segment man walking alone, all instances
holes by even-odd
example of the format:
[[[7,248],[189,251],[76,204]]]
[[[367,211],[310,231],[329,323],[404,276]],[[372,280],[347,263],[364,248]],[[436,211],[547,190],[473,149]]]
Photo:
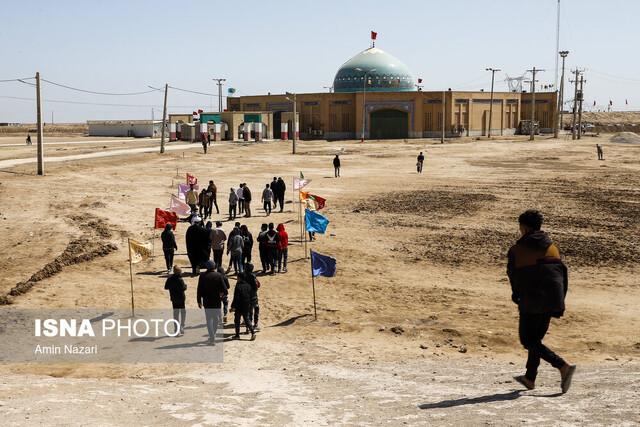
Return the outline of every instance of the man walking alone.
[[[519,222],[521,237],[509,250],[507,272],[511,285],[513,302],[517,304],[520,312],[519,333],[521,343],[528,352],[525,375],[513,378],[530,390],[534,389],[537,372],[541,358],[559,370],[561,375],[561,389],[564,394],[569,388],[576,365],[570,365],[548,348],[541,343],[548,329],[551,317],[561,317],[565,309],[565,299],[568,283],[566,266],[562,263],[558,249],[552,243],[548,234],[540,230],[543,218],[540,213],[534,210],[529,210],[520,215]]]

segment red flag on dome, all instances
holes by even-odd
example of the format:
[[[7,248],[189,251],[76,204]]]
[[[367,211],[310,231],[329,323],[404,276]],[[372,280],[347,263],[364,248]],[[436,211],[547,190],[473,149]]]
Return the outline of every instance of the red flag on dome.
[[[628,101],[626,98],[625,101],[626,105],[628,105]]]
[[[594,99],[593,106],[596,106],[596,102]]]
[[[612,106],[612,100],[610,100],[610,106]]]
[[[194,116],[198,114],[196,111],[193,111],[193,114]]]
[[[377,36],[377,32],[371,31],[371,38],[372,40],[376,40]]]
[[[203,110],[199,109],[198,108],[198,113],[203,113]]]
[[[422,83],[422,79],[420,78],[418,78],[418,83]]]

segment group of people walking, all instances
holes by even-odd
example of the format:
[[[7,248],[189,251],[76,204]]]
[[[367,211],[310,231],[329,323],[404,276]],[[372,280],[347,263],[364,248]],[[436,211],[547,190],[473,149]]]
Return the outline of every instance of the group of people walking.
[[[237,273],[236,284],[230,309],[228,309],[229,280],[222,268],[216,266],[215,261],[209,260],[204,265],[205,271],[199,275],[196,296],[198,308],[204,309],[206,325],[209,337],[207,341],[207,345],[215,345],[220,322],[220,314],[223,313],[222,320],[222,325],[227,322],[227,315],[229,311],[234,313],[234,319],[235,333],[232,339],[239,339],[241,323],[245,322],[246,332],[251,334],[251,340],[255,340],[258,331],[259,309],[258,290],[261,284],[253,271],[252,263],[247,263],[245,271]],[[165,288],[169,293],[173,308],[173,316],[178,326],[174,332],[176,336],[184,335],[186,316],[186,296],[187,286],[182,276],[182,269],[175,265],[172,275],[165,281]]]

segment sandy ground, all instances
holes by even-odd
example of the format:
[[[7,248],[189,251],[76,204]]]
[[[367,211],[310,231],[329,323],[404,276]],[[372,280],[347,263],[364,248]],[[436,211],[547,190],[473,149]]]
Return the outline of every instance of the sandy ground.
[[[34,163],[0,168],[0,270],[0,295],[13,307],[127,307],[130,301],[126,238],[151,239],[154,207],[165,208],[186,172],[218,183],[220,214],[227,232],[225,189],[247,181],[255,196],[274,175],[286,179],[291,201],[291,179],[303,170],[313,192],[329,200],[322,213],[331,220],[327,233],[307,246],[338,259],[337,277],[317,279],[318,321],[314,321],[308,259],[300,242],[298,215],[290,202],[284,212],[265,217],[259,203],[253,202],[254,217],[243,221],[256,236],[261,222],[285,223],[290,234],[289,273],[261,279],[262,330],[256,341],[225,342],[225,363],[206,365],[35,365],[11,364],[0,366],[0,414],[11,424],[212,424],[216,423],[297,425],[302,424],[557,424],[632,425],[640,422],[637,409],[640,351],[640,285],[636,263],[640,250],[637,220],[640,214],[639,146],[589,137],[579,141],[510,139],[450,141],[443,145],[433,141],[299,142],[297,155],[290,155],[290,143],[221,143],[204,156],[199,144],[165,153],[140,153],[48,163],[45,177],[36,176]],[[522,392],[510,377],[524,372],[525,353],[517,339],[517,313],[505,274],[506,251],[517,237],[517,215],[527,208],[539,208],[548,220],[544,226],[558,244],[571,273],[566,316],[553,322],[545,342],[578,368],[571,391],[560,396],[557,372],[543,364],[537,390]],[[169,306],[162,256],[134,267],[137,306],[149,308]],[[148,147],[158,143],[116,141],[102,145],[61,144],[64,151],[46,147],[46,156],[72,156],[107,150]],[[0,147],[0,160],[34,157],[35,147]],[[184,225],[178,224],[178,265],[188,265],[184,249]],[[195,308],[196,278],[187,277],[187,307]],[[36,283],[28,292],[15,296],[6,294],[34,275]],[[341,178],[333,178],[332,156],[340,152],[343,164]],[[427,158],[423,175],[415,173],[415,157],[421,149]],[[597,161],[595,142],[603,144],[606,161]],[[12,138],[0,138],[0,145],[12,143]],[[83,245],[92,256],[83,261]],[[45,266],[57,265],[51,275]]]

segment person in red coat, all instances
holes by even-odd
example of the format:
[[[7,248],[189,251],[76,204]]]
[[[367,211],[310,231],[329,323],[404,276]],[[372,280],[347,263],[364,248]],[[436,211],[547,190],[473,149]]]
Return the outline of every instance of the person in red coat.
[[[278,249],[278,273],[283,272],[287,273],[288,248],[288,235],[282,222],[277,227],[277,231],[279,236],[279,240],[277,245]]]

